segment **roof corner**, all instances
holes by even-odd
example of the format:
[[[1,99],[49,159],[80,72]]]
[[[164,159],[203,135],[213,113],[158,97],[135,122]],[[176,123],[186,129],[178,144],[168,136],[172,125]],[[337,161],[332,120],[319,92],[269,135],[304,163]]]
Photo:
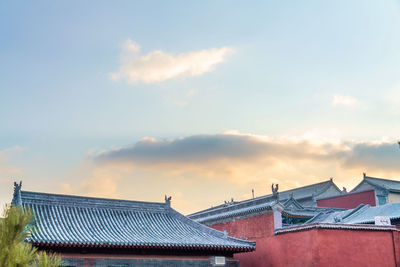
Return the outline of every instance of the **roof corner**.
[[[14,182],[14,189],[13,198],[11,204],[15,206],[22,206],[21,190],[22,186],[22,181],[19,182],[21,183]]]

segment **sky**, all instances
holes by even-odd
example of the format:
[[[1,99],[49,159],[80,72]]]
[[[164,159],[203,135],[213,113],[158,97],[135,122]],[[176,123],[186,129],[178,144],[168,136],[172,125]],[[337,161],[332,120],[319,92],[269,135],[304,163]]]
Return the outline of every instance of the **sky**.
[[[271,183],[278,183],[281,190],[333,179],[338,186],[350,189],[361,181],[363,171],[372,176],[400,180],[400,151],[397,142],[400,138],[400,6],[399,0],[271,1],[103,1],[0,1],[0,202],[3,206],[11,201],[14,181],[23,181],[23,190],[160,202],[164,201],[164,195],[172,196],[172,207],[185,214],[218,205],[232,198],[237,201],[250,198],[252,188],[257,196],[269,194]]]

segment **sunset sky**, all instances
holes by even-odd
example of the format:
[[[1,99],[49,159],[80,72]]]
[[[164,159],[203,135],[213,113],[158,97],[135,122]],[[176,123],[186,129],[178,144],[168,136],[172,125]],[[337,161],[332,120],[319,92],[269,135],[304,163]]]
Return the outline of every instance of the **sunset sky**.
[[[162,202],[165,194],[172,196],[172,207],[185,214],[214,206],[232,198],[239,200],[250,198],[252,188],[257,196],[269,194],[271,183],[278,183],[282,190],[327,180],[332,176],[336,184],[349,190],[361,181],[363,171],[371,176],[400,179],[400,89],[400,0],[270,1],[18,1],[0,1],[0,201],[2,205],[12,200],[13,181],[23,180],[23,190]]]

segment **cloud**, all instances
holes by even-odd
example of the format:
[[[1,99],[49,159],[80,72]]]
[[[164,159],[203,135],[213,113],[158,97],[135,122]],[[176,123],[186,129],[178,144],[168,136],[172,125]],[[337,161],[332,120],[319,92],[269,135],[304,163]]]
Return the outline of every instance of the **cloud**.
[[[59,189],[63,193],[138,200],[163,202],[164,194],[172,195],[173,207],[182,212],[188,213],[207,208],[233,198],[239,200],[251,197],[251,190],[254,189],[256,196],[270,194],[270,183],[279,183],[280,189],[284,190],[326,180],[333,177],[338,186],[350,189],[361,181],[363,171],[372,176],[396,179],[400,177],[400,152],[397,143],[387,139],[383,141],[367,141],[361,142],[341,139],[337,130],[332,129],[322,130],[314,129],[303,135],[295,136],[281,136],[275,137],[230,131],[218,134],[206,135],[196,135],[171,139],[157,139],[149,137],[143,138],[136,143],[118,148],[92,152],[78,170],[66,176]]]
[[[353,106],[359,103],[359,101],[355,98],[350,96],[346,96],[337,94],[334,94],[332,100],[332,105],[335,106]]]
[[[176,55],[170,54],[160,50],[151,51],[147,54],[141,54],[140,46],[131,40],[127,40],[123,46],[123,62],[118,72],[112,73],[110,76],[112,80],[119,80],[125,77],[131,83],[143,82],[144,83],[155,83],[179,77],[187,77],[198,76],[214,70],[217,65],[225,61],[226,57],[234,52],[233,48],[227,47],[215,48],[191,52],[183,53]]]
[[[334,163],[347,168],[360,167],[400,171],[400,151],[396,142],[357,142],[353,141],[335,142],[312,142],[311,140],[295,138],[273,138],[248,134],[230,132],[213,135],[197,135],[171,140],[158,140],[151,138],[144,138],[133,145],[107,151],[96,156],[96,161],[103,163],[118,163],[136,166],[149,166],[153,167],[160,166],[179,166],[183,168],[189,166],[203,168],[207,165],[233,165],[243,163],[250,164],[262,162],[266,167],[284,163],[287,164],[307,161],[311,164],[326,162]]]
[[[355,144],[351,148],[351,150],[343,152],[343,157],[345,166],[352,167],[358,167],[367,166],[370,168],[380,169],[400,171],[400,154],[399,145],[395,142],[379,142],[377,143],[373,142],[369,143],[365,142]]]

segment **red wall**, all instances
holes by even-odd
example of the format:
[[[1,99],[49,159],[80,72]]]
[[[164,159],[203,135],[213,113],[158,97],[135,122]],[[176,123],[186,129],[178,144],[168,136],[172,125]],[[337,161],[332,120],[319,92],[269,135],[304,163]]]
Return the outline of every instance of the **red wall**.
[[[252,240],[262,237],[269,236],[273,235],[274,231],[273,218],[273,212],[261,215],[248,218],[240,219],[224,223],[217,224],[213,225],[208,225],[211,227],[218,230],[223,231],[227,229],[229,236],[233,236],[245,238],[248,238]]]
[[[243,236],[256,241],[256,251],[247,253],[241,253],[235,254],[235,258],[240,260],[240,267],[281,266],[297,266],[301,267],[308,266],[375,266],[389,267],[400,266],[400,239],[398,230],[388,231],[352,230],[328,229],[313,229],[274,235],[273,222],[273,214],[270,213],[249,218],[240,219],[233,221],[210,226],[219,230],[227,230],[231,236]]]
[[[393,240],[398,238],[399,233],[397,230],[391,231],[364,231],[329,229],[315,229],[318,233],[319,261],[320,266],[327,266],[335,262],[335,266],[399,266],[400,264],[398,250],[395,254],[396,247],[399,244]]]
[[[368,204],[372,206],[376,206],[374,190],[368,190],[370,191],[366,191],[357,193],[351,193],[344,195],[329,198],[318,200],[317,201],[317,206],[322,207],[343,208],[352,209],[357,207],[361,204]]]

